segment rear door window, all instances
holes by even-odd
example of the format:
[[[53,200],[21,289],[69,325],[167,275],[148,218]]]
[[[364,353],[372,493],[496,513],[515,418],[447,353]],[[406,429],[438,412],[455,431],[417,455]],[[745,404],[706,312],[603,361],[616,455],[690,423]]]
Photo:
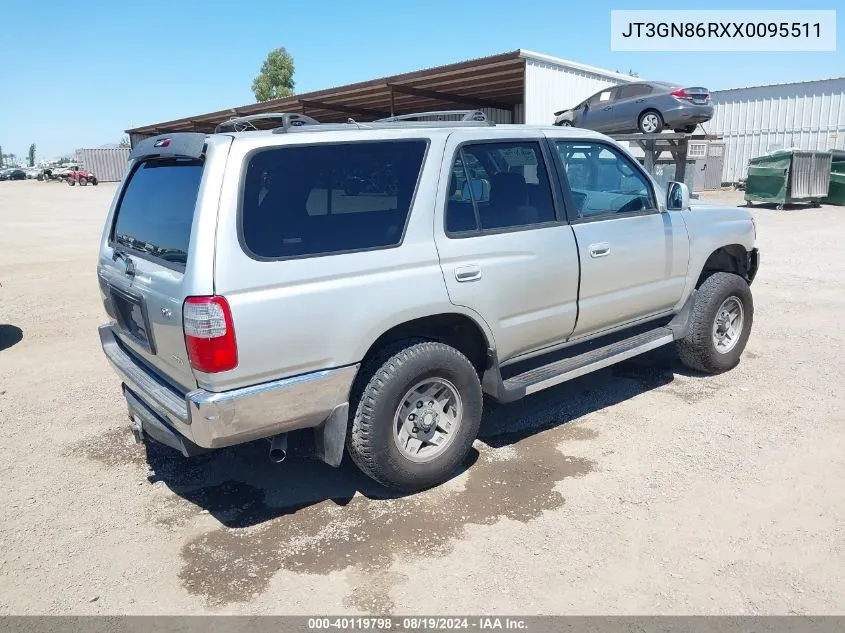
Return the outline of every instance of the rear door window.
[[[203,166],[201,162],[193,160],[171,159],[155,159],[141,162],[134,168],[119,202],[112,232],[112,243],[129,250],[160,260],[170,267],[183,268],[186,264],[193,218]]]
[[[251,255],[260,259],[277,259],[392,247],[401,243],[427,146],[426,140],[410,140],[281,147],[258,152],[249,159],[245,175],[241,213],[241,234],[244,247]]]
[[[616,99],[620,100],[633,98],[644,97],[652,92],[652,86],[645,84],[632,84],[628,85],[624,85],[618,88]]]
[[[549,180],[540,146],[536,141],[466,144],[458,151],[452,169],[446,213],[446,230],[448,234],[465,234],[480,231],[509,229],[539,225],[556,220]]]

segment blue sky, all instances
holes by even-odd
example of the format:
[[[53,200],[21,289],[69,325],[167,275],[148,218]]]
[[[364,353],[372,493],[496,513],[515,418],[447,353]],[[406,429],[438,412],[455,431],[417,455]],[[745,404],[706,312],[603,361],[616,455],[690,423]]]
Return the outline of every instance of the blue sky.
[[[296,90],[302,92],[523,48],[618,71],[634,70],[644,77],[719,88],[845,76],[845,54],[840,34],[837,53],[718,53],[610,52],[610,9],[685,8],[678,2],[533,1],[491,0],[482,3],[433,0],[418,2],[320,2],[279,0],[275,2],[158,1],[135,2],[88,0],[84,2],[15,0],[4,2],[0,22],[0,143],[5,153],[25,154],[31,142],[37,143],[39,159],[53,157],[80,147],[117,142],[126,128],[254,102],[250,85],[269,49],[284,45],[294,57]],[[777,0],[738,3],[711,0],[706,8],[741,9],[837,9],[837,32],[842,34],[845,9],[838,1],[814,2],[811,7]]]

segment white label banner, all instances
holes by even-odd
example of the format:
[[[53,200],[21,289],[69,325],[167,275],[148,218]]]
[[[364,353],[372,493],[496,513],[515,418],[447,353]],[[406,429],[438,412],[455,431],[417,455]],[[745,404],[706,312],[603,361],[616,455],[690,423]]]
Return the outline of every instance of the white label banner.
[[[611,50],[616,51],[836,51],[836,10],[611,10]]]

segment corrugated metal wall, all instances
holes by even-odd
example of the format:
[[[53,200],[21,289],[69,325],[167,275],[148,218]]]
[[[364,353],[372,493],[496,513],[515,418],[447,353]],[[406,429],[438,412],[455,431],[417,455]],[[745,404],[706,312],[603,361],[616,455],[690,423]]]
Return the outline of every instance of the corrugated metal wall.
[[[604,75],[599,72],[575,69],[548,61],[526,58],[524,124],[553,125],[555,117],[554,112],[569,108],[606,87],[620,84],[626,81],[618,75]]]
[[[734,182],[746,176],[749,159],[776,149],[794,147],[807,150],[845,149],[845,78],[719,91],[712,92],[715,107],[714,119],[704,126],[708,132],[724,138],[726,147],[722,180],[726,182]]]
[[[106,182],[120,181],[126,169],[130,152],[130,148],[93,148],[89,149],[78,149],[76,153],[77,161],[81,166],[94,174],[100,182]]]
[[[130,136],[130,144],[133,149],[138,143],[147,138],[151,138],[151,135],[144,134],[138,133],[132,133],[128,136]]]

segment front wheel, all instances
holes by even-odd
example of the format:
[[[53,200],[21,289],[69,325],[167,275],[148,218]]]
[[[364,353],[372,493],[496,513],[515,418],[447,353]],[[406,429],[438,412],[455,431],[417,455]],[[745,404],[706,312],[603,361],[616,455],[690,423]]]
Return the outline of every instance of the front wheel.
[[[354,415],[347,441],[347,449],[355,464],[366,474],[388,488],[408,492],[429,488],[447,480],[467,456],[477,435],[481,419],[483,400],[478,374],[470,361],[455,348],[436,342],[411,342],[387,349],[363,367],[359,386],[353,396]]]
[[[89,183],[95,186],[98,185],[98,179],[95,177],[90,177],[89,179]]]
[[[720,373],[731,369],[738,363],[751,331],[754,310],[751,292],[747,282],[740,276],[730,273],[718,272],[707,278],[696,293],[690,316],[689,328],[685,337],[676,342],[680,359],[686,366],[699,371],[710,373]]]
[[[67,179],[67,184],[70,186],[74,186],[75,184],[75,182],[73,178],[69,177]]]

